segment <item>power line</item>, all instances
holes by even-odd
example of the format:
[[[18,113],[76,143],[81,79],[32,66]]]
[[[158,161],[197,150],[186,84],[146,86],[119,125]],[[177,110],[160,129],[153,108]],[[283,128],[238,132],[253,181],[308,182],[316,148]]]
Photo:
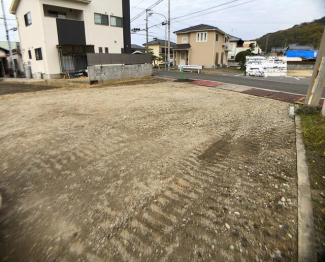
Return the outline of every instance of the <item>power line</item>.
[[[253,0],[249,1],[239,4],[231,6],[221,9],[210,12],[209,12],[202,14],[192,17],[179,20],[173,22],[177,22],[184,21],[190,19],[192,19],[198,17],[202,15],[205,15],[213,13],[220,11],[221,11],[235,7],[247,4],[248,3],[254,2],[258,0]]]
[[[192,17],[187,18],[183,19],[182,19],[175,21],[173,21],[177,19],[180,17],[170,19],[174,22],[179,22],[184,21],[190,19],[196,18],[196,17],[217,12],[221,11],[235,7],[240,6],[251,2],[258,1],[256,0],[250,0],[252,1],[248,1],[240,4],[235,5],[220,9],[209,12]],[[200,11],[198,11],[185,15],[188,16],[195,14]],[[160,23],[158,24],[156,24],[149,27],[149,29],[156,26],[160,25]],[[206,8],[205,11],[207,10]],[[210,7],[209,9],[211,9]]]
[[[141,1],[136,5],[131,8],[131,10],[132,10],[138,6],[145,1],[147,0],[143,0]]]
[[[241,1],[242,0],[234,0],[229,2],[228,2],[215,6],[211,6],[213,7],[208,8],[198,11],[188,14],[177,17],[175,18],[171,18],[175,20],[176,19],[192,15],[198,13],[199,13],[210,10],[216,8],[226,5],[236,2]]]
[[[149,10],[160,4],[160,3],[164,1],[165,0],[159,0],[145,10],[140,13],[131,19],[131,23],[143,15],[148,11],[146,10]]]

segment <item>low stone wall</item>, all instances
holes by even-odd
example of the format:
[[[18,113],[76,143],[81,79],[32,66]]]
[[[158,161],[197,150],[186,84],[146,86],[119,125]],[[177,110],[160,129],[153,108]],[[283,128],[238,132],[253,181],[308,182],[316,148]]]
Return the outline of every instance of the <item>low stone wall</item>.
[[[315,63],[298,63],[288,62],[288,70],[313,70],[315,65]]]
[[[95,81],[105,81],[118,79],[139,78],[143,77],[150,76],[153,74],[153,69],[152,64],[139,64],[135,65],[116,65],[94,66],[89,66],[88,69],[89,80],[92,82]]]

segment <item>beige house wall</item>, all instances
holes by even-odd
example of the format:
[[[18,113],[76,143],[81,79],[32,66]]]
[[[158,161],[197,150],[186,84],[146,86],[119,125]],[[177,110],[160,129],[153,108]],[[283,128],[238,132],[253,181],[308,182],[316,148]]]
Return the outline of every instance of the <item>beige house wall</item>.
[[[47,73],[46,67],[44,62],[47,58],[45,50],[46,50],[46,43],[45,38],[43,32],[43,26],[39,0],[27,0],[23,1],[20,1],[16,14],[17,25],[19,29],[19,33],[21,46],[21,50],[24,63],[31,65],[33,73],[41,72],[43,73]],[[29,12],[31,12],[32,25],[25,27],[24,15]],[[42,48],[43,60],[37,61],[35,57],[35,48]],[[30,50],[32,55],[32,59],[29,59],[28,52]]]
[[[160,46],[158,45],[149,45],[148,47],[150,50],[151,48],[155,56],[159,57],[160,55]]]
[[[177,35],[177,44],[185,44],[187,43],[183,43],[182,40],[185,36],[188,40],[187,44],[188,43],[190,43],[190,34],[179,34],[181,35]]]

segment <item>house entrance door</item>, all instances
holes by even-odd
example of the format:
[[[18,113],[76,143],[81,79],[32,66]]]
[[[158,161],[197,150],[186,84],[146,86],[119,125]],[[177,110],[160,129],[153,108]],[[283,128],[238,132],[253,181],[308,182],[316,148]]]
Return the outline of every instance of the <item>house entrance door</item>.
[[[187,65],[186,56],[186,51],[181,51],[180,56],[180,65]]]

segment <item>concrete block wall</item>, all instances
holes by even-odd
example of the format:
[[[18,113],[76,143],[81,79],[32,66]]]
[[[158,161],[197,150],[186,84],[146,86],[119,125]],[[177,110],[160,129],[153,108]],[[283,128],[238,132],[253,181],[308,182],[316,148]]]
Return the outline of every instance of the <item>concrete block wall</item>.
[[[314,68],[314,64],[292,64],[288,63],[288,70],[313,70]]]
[[[150,76],[153,74],[153,69],[152,64],[140,64],[138,65],[116,65],[94,66],[89,66],[88,69],[89,80],[92,81],[105,81],[118,79],[139,78],[143,77]]]

